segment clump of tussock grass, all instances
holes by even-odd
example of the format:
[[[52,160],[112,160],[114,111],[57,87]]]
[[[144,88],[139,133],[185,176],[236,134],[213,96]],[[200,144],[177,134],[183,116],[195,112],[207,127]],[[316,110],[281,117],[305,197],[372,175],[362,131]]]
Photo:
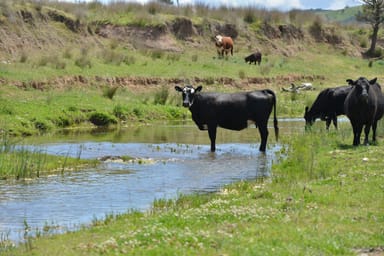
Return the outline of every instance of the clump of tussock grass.
[[[89,121],[93,124],[97,126],[107,126],[118,123],[114,116],[112,116],[109,114],[102,112],[92,112],[89,117]]]
[[[167,101],[169,95],[169,91],[167,86],[163,85],[160,89],[157,90],[154,96],[154,104],[157,105],[165,105]]]
[[[126,106],[119,104],[117,104],[113,109],[113,115],[117,117],[120,120],[124,121],[128,120],[129,114],[129,110]]]
[[[238,78],[243,79],[247,76],[246,75],[244,70],[239,70],[239,74],[238,72],[239,76],[240,77]]]
[[[92,68],[92,64],[90,59],[88,55],[89,53],[89,49],[87,48],[81,48],[80,52],[80,56],[75,60],[75,65],[83,69],[87,67],[90,68]]]
[[[50,65],[51,66],[57,69],[65,69],[66,67],[66,63],[60,59],[57,55],[53,55],[47,56],[45,55],[40,57],[36,64],[38,67],[42,67]]]
[[[101,56],[104,61],[104,63],[108,64],[112,64],[119,65],[124,62],[126,57],[122,54],[111,49],[107,49],[102,51]]]
[[[103,95],[102,93],[103,97],[104,97],[108,98],[112,100],[116,93],[118,88],[118,86],[111,86],[113,87],[106,86],[103,90]]]

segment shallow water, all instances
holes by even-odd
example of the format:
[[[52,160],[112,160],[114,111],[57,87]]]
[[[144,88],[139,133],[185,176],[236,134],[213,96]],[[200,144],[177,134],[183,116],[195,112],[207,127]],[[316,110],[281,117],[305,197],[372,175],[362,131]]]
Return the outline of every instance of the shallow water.
[[[217,152],[211,154],[207,132],[201,132],[192,124],[160,124],[156,125],[126,128],[116,132],[72,133],[41,137],[23,142],[52,154],[94,159],[93,158],[127,155],[144,160],[126,163],[105,161],[98,167],[62,175],[45,177],[28,181],[0,181],[0,235],[16,242],[23,241],[25,235],[36,235],[36,230],[53,233],[76,229],[81,225],[86,225],[111,213],[122,213],[131,210],[148,210],[155,199],[166,198],[176,198],[178,194],[215,191],[224,185],[235,181],[260,177],[270,175],[271,165],[282,145],[276,143],[271,127],[267,151],[266,155],[258,151],[259,144],[258,131],[253,127],[240,132],[236,132],[219,129],[217,139]],[[290,123],[280,123],[280,127],[291,127]],[[293,129],[298,128],[292,124]]]

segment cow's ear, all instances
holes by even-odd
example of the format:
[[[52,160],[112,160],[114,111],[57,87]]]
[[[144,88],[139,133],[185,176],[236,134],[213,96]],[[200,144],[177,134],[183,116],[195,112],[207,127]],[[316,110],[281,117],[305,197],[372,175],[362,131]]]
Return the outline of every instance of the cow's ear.
[[[194,90],[197,92],[201,91],[202,90],[202,86],[201,85],[199,86]]]
[[[377,81],[377,77],[373,79],[368,82],[372,85],[376,83]]]
[[[347,79],[346,82],[350,85],[354,85],[354,81],[351,79]]]
[[[175,88],[176,91],[181,92],[184,90],[180,87],[176,85]]]

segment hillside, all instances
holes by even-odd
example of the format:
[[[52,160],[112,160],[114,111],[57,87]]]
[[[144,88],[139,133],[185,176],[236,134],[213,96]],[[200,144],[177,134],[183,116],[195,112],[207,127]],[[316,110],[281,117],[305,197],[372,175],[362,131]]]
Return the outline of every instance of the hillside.
[[[314,10],[315,15],[319,15],[322,17],[328,22],[336,22],[340,24],[348,25],[349,24],[357,26],[359,25],[358,21],[356,20],[356,16],[360,11],[361,13],[362,7],[360,6],[357,6],[353,7],[347,7],[343,9],[339,10]],[[362,24],[360,23],[360,25],[364,25]]]
[[[38,2],[20,2],[15,1],[11,3],[5,2],[1,3],[0,24],[0,60],[5,61],[18,61],[24,58],[33,59],[38,55],[62,52],[69,49],[92,47],[96,49],[103,49],[115,44],[127,49],[136,50],[144,49],[161,50],[172,52],[183,52],[191,47],[207,50],[212,49],[212,37],[217,34],[223,34],[231,36],[235,39],[238,51],[248,52],[258,48],[264,52],[277,51],[285,56],[290,56],[301,50],[305,46],[320,42],[329,44],[353,56],[358,56],[361,51],[359,44],[360,39],[353,31],[327,24],[311,29],[316,18],[304,12],[286,14],[256,10],[235,10],[236,14],[228,15],[232,10],[215,10],[205,9],[206,14],[201,10],[191,10],[157,4],[150,6],[140,6],[132,4],[113,4],[106,6],[97,3],[89,4],[50,3],[42,4]],[[220,19],[221,15],[228,18]]]
[[[59,87],[80,84],[116,84],[120,86],[174,83],[179,83],[188,80],[202,81],[207,84],[215,82],[236,86],[240,83],[244,86],[255,79],[262,84],[274,82],[281,85],[308,78],[332,79],[342,77],[342,82],[348,74],[336,73],[330,77],[321,62],[336,55],[361,59],[361,54],[368,43],[369,29],[358,26],[344,26],[325,21],[311,11],[292,11],[288,13],[255,9],[212,9],[202,5],[179,7],[155,3],[144,5],[118,2],[106,5],[97,2],[76,4],[60,2],[24,1],[2,1],[0,7],[0,83],[42,89],[52,86]],[[234,56],[228,59],[225,69],[218,64],[213,38],[217,33],[232,36],[235,42]],[[261,67],[257,72],[247,70],[243,58],[256,50],[261,51],[264,57]],[[300,60],[311,61],[315,63],[301,68]],[[346,65],[338,62],[335,67]],[[293,64],[289,68],[286,63]]]

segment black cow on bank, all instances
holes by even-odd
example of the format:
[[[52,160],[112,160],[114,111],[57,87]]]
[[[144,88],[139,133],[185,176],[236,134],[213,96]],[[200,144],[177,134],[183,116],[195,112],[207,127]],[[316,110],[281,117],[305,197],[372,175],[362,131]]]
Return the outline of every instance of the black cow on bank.
[[[345,114],[344,107],[344,102],[346,97],[353,87],[349,85],[347,86],[341,86],[333,88],[328,88],[321,91],[314,102],[310,108],[306,107],[305,110],[304,118],[306,122],[306,126],[311,126],[315,121],[318,118],[323,121],[326,121],[326,129],[328,130],[332,120],[336,130],[337,128],[337,116]]]
[[[256,62],[259,66],[260,65],[262,58],[262,54],[259,52],[255,52],[244,58],[246,63],[252,64],[253,62],[256,66]]]
[[[273,107],[274,109],[274,125],[276,140],[278,139],[278,122],[276,116],[276,97],[273,91],[268,89],[257,91],[228,94],[218,93],[200,93],[202,86],[195,88],[189,85],[183,87],[175,86],[176,91],[182,92],[183,102],[183,107],[188,107],[192,114],[192,118],[200,130],[208,130],[209,137],[211,142],[211,151],[214,152],[216,148],[215,144],[217,127],[233,130],[242,130],[248,126],[249,121],[255,124],[259,131],[261,139],[259,150],[265,153],[268,135],[268,130],[267,126],[269,117]]]
[[[382,117],[384,113],[384,98],[380,86],[377,82],[377,77],[369,81],[364,77],[361,77],[355,81],[348,79],[347,82],[353,87],[347,96],[344,103],[345,112],[351,123],[353,130],[354,137],[353,141],[353,145],[356,146],[360,144],[360,138],[363,127],[365,135],[364,144],[368,145],[368,137],[371,127],[373,132],[372,140],[376,142],[376,133],[377,123]]]

